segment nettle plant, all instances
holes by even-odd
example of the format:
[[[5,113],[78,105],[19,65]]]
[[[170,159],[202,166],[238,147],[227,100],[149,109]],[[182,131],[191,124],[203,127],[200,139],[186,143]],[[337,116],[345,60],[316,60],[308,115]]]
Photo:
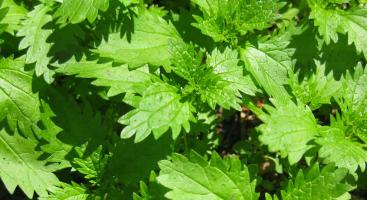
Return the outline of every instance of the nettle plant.
[[[6,199],[77,200],[86,199],[135,199],[211,200],[288,199],[293,200],[360,199],[367,194],[367,71],[365,67],[367,55],[367,8],[365,0],[170,0],[153,1],[147,0],[0,0],[0,179],[0,199]]]

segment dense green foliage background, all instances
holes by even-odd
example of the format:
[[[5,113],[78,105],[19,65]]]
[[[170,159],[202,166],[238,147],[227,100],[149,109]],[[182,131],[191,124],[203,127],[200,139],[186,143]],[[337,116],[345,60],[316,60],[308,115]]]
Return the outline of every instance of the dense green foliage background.
[[[117,199],[230,200],[271,199],[327,200],[362,199],[367,196],[367,71],[365,67],[367,55],[367,2],[363,0],[163,0],[0,0],[0,199],[80,200],[87,199]]]

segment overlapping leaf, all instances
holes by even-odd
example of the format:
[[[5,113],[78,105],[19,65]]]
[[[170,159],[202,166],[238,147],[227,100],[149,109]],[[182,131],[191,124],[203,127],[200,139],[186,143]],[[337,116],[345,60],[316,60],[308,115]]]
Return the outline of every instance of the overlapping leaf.
[[[203,0],[194,0],[193,2],[198,5],[200,9],[203,13],[203,17],[197,16],[195,17],[198,22],[193,25],[201,30],[203,34],[211,36],[216,41],[227,41],[236,40],[237,36],[246,34],[247,32],[257,30],[262,30],[270,27],[272,22],[279,18],[278,10],[285,5],[278,1],[264,0],[266,1],[246,0],[235,0],[231,1],[223,0],[211,0],[207,1]]]
[[[32,72],[28,72],[23,70],[24,64],[24,58],[15,59],[11,58],[4,58],[0,59],[0,110],[1,108],[0,119],[7,118],[9,124],[12,129],[16,129],[17,126],[21,126],[20,127],[24,133],[27,133],[26,129],[28,129],[31,124],[36,123],[40,119],[40,115],[38,94],[34,93],[32,89]]]
[[[113,96],[117,94],[124,93],[137,93],[142,94],[148,86],[153,83],[149,80],[153,77],[149,72],[148,67],[144,67],[134,70],[129,70],[128,65],[112,66],[112,62],[104,63],[97,63],[97,61],[89,61],[84,59],[79,61],[71,60],[61,65],[55,65],[59,67],[56,72],[62,73],[68,75],[77,75],[77,77],[86,78],[92,78],[97,79],[93,83],[94,85],[99,86],[109,87],[108,96]]]
[[[170,189],[170,190],[165,196],[170,199],[179,200],[185,200],[189,199],[196,200],[200,200],[204,199],[209,200],[224,200],[228,199],[249,200],[256,200],[259,198],[259,194],[255,192],[256,180],[253,180],[253,175],[247,166],[242,165],[240,160],[235,157],[229,157],[223,160],[215,152],[209,162],[195,153],[192,153],[190,157],[188,158],[178,154],[173,154],[170,160],[164,160],[159,162],[159,164],[161,171],[157,179],[159,183]]]
[[[304,171],[300,170],[294,180],[290,181],[287,186],[287,189],[283,191],[281,195],[283,200],[329,200],[346,199],[350,199],[351,195],[347,192],[354,188],[344,182],[347,174],[347,170],[342,168],[338,169],[331,165],[326,166],[320,170],[319,164],[314,164],[308,171]]]
[[[174,72],[188,81],[184,92],[195,93],[191,96],[198,95],[200,96],[201,101],[208,103],[211,108],[215,108],[217,104],[227,109],[232,108],[241,109],[239,105],[240,102],[241,92],[251,95],[254,95],[256,88],[248,75],[244,75],[242,67],[238,66],[238,53],[235,51],[228,48],[221,52],[216,48],[211,54],[209,54],[205,64],[202,64],[203,56],[202,52],[197,53],[192,45],[188,45],[179,42],[171,44],[172,64],[173,64],[172,68]]]
[[[367,7],[354,7],[346,11],[338,9],[328,9],[325,5],[318,3],[311,3],[312,11],[310,17],[315,20],[315,25],[319,27],[319,31],[322,36],[327,44],[329,44],[331,40],[337,42],[339,37],[337,33],[348,34],[348,42],[354,44],[359,52],[363,52],[364,56],[367,57],[367,16]]]
[[[28,198],[32,198],[34,191],[39,195],[43,195],[47,194],[47,190],[49,187],[57,185],[59,182],[57,177],[52,173],[53,169],[52,167],[46,165],[46,161],[38,160],[42,153],[35,150],[37,143],[30,139],[23,138],[16,132],[11,135],[3,128],[0,131],[0,176],[7,189],[10,193],[13,193],[18,185]]]
[[[2,5],[1,3],[1,8],[3,8],[7,9],[7,13],[3,19],[0,22],[6,24],[6,28],[5,30],[11,34],[15,34],[13,33],[18,30],[21,26],[21,21],[25,19],[27,14],[27,10],[23,7],[17,4],[12,0],[3,0]]]
[[[325,65],[321,65],[320,63],[316,63],[317,68],[315,73],[309,77],[304,79],[301,83],[297,82],[299,77],[294,75],[290,78],[292,90],[293,94],[305,104],[309,104],[313,110],[319,108],[323,104],[329,104],[332,97],[338,96],[341,91],[342,83],[334,79],[333,73],[325,74]]]
[[[250,45],[243,49],[241,49],[241,58],[245,63],[246,68],[252,75],[260,86],[271,96],[285,101],[289,99],[288,94],[281,85],[287,84],[288,80],[288,70],[291,70],[293,65],[292,56],[295,50],[287,47],[290,41],[287,41],[287,37],[275,37],[268,40],[262,40],[258,41],[257,47]]]
[[[336,166],[348,169],[352,173],[356,171],[359,166],[362,171],[364,171],[366,167],[367,157],[367,152],[364,148],[363,145],[355,141],[350,138],[346,137],[345,133],[341,129],[337,128],[326,128],[321,132],[321,136],[315,140],[321,147],[319,151],[319,156],[324,159],[324,163],[335,163]]]
[[[86,18],[90,23],[94,22],[98,15],[99,10],[100,11],[106,11],[108,8],[109,4],[109,0],[77,0],[79,1],[71,0],[63,0],[61,6],[60,6],[55,14],[55,17],[59,17],[58,21],[62,23],[69,22],[75,24],[75,23],[79,23],[85,20]]]
[[[159,66],[169,67],[170,61],[170,55],[168,51],[169,40],[178,38],[178,34],[174,26],[156,14],[146,11],[138,16],[134,21],[134,27],[132,32],[126,31],[122,38],[120,32],[113,33],[109,34],[107,41],[102,42],[95,51],[97,53],[102,57],[110,58],[117,62],[126,63],[133,68],[139,67],[145,64],[149,64]]]
[[[125,115],[118,121],[121,123],[127,125],[121,133],[121,138],[129,138],[136,134],[135,141],[137,142],[141,141],[147,137],[153,132],[155,137],[159,137],[170,128],[171,128],[173,138],[177,137],[181,131],[183,125],[188,132],[189,128],[189,121],[192,116],[189,102],[182,102],[181,96],[178,92],[177,88],[167,84],[158,82],[153,84],[147,88],[140,99],[136,108]]]
[[[318,134],[318,127],[317,122],[310,109],[301,104],[298,105],[291,101],[287,102],[278,102],[277,100],[273,100],[274,107],[267,107],[268,114],[264,113],[259,116],[264,123],[258,127],[262,133],[259,139],[263,144],[267,145],[270,151],[275,152],[279,152],[281,156],[286,157],[287,155],[291,165],[297,163],[308,149],[312,148],[313,145],[308,143]]]

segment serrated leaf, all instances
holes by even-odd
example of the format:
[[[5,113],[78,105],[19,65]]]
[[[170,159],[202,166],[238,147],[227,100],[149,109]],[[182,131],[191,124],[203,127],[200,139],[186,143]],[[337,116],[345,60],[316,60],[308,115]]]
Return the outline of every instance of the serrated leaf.
[[[203,34],[207,35],[213,38],[215,42],[222,41],[227,41],[236,40],[237,35],[242,35],[255,30],[262,30],[270,27],[272,22],[279,18],[278,11],[284,5],[278,1],[267,0],[263,1],[251,0],[234,0],[230,1],[224,0],[211,0],[207,1],[203,0],[193,0],[194,3],[198,5],[200,9],[203,13],[203,17],[195,16],[197,22],[193,25],[201,30]]]
[[[268,113],[263,113],[258,117],[265,123],[259,126],[259,129],[262,133],[259,138],[262,143],[268,146],[270,152],[279,152],[282,157],[287,157],[291,165],[297,163],[302,157],[306,151],[310,149],[313,145],[308,143],[318,134],[318,127],[317,122],[311,110],[303,105],[302,104],[298,105],[290,101],[288,103],[284,103],[273,100],[274,107],[267,107],[266,110]]]
[[[100,11],[105,11],[108,9],[109,5],[109,0],[76,0],[78,1],[72,0],[63,0],[62,4],[61,5],[58,9],[55,14],[55,17],[59,17],[58,22],[61,23],[65,23],[69,22],[73,24],[79,23],[85,20],[86,19],[91,23],[95,21],[98,15],[99,10]]]
[[[252,75],[260,86],[271,96],[285,101],[290,98],[288,94],[282,86],[283,85],[287,84],[288,78],[288,71],[292,69],[293,65],[292,56],[294,53],[294,49],[286,48],[289,43],[286,38],[279,37],[275,37],[268,40],[262,40],[258,41],[257,47],[252,45],[248,45],[245,49],[241,49],[241,58],[245,63],[246,68]]]
[[[367,135],[367,88],[367,70],[363,69],[361,65],[356,65],[354,74],[348,73],[345,77],[345,79],[342,84],[342,89],[343,89],[337,99],[337,101],[341,109],[342,113],[342,119],[348,128],[348,131],[355,134],[366,143],[367,141],[366,135]]]
[[[21,21],[25,19],[27,15],[27,11],[24,7],[20,6],[17,4],[12,0],[3,0],[2,5],[1,3],[1,8],[6,8],[8,9],[8,13],[5,16],[1,21],[1,23],[7,24],[5,31],[11,33],[9,34],[14,34],[15,31],[19,30],[19,29],[21,26]]]
[[[325,129],[321,132],[319,137],[314,141],[321,146],[319,152],[319,156],[324,159],[324,163],[334,163],[338,167],[347,169],[352,173],[356,171],[359,166],[362,172],[366,169],[367,156],[367,152],[361,144],[357,142],[351,140],[351,138],[346,137],[342,129],[337,128],[333,128],[325,127]]]
[[[240,110],[241,108],[240,104],[241,92],[251,95],[254,95],[256,88],[251,79],[248,75],[244,76],[242,67],[238,66],[239,61],[237,52],[228,48],[221,52],[217,49],[214,49],[212,53],[207,55],[206,64],[202,64],[203,56],[201,52],[197,53],[192,45],[188,45],[182,42],[177,42],[170,45],[170,51],[172,55],[171,61],[173,65],[172,70],[177,74],[188,81],[188,85],[184,89],[188,96],[200,96],[201,101],[208,103],[213,110],[218,105],[219,105],[226,109],[233,108]]]
[[[168,199],[181,200],[185,200],[189,199],[194,200],[200,200],[204,199],[209,200],[225,200],[229,199],[248,200],[255,200],[259,198],[259,194],[255,192],[256,181],[252,177],[247,166],[241,164],[241,161],[236,157],[232,156],[222,160],[218,154],[214,153],[210,162],[207,161],[195,153],[197,155],[193,155],[188,158],[178,154],[173,154],[170,160],[165,160],[158,162],[161,170],[157,179],[159,183],[170,189],[170,191],[165,195]]]
[[[333,73],[326,74],[325,69],[325,64],[321,64],[318,62],[316,62],[316,72],[312,74],[309,78],[304,78],[302,82],[298,82],[299,77],[293,74],[290,78],[290,85],[292,89],[292,93],[300,100],[305,104],[309,104],[312,110],[319,108],[322,104],[330,104],[331,97],[336,97],[341,92],[342,82],[334,79]]]
[[[93,60],[90,61],[85,59],[78,61],[73,59],[65,63],[60,65],[55,65],[59,68],[55,71],[61,73],[68,75],[77,75],[77,77],[86,78],[92,78],[97,80],[92,82],[94,85],[99,86],[109,87],[108,96],[112,96],[123,93],[137,93],[142,94],[146,89],[152,82],[151,80],[152,76],[149,72],[148,67],[144,67],[134,70],[129,70],[127,65],[112,66],[112,62],[104,63],[98,63],[97,61]]]
[[[26,194],[28,198],[32,198],[34,191],[38,194],[41,195],[47,194],[47,189],[52,186],[57,185],[59,182],[57,177],[52,172],[52,168],[46,165],[46,161],[38,160],[42,153],[35,150],[37,143],[30,139],[27,139],[19,135],[17,131],[11,136],[5,129],[0,129],[0,176],[8,191],[13,194],[17,186]]]
[[[32,80],[33,82],[32,72],[27,72],[23,70],[24,64],[24,60],[22,57],[14,60],[11,56],[10,58],[4,58],[0,59],[0,107],[1,111],[0,116],[0,120],[7,118],[8,123],[14,131],[18,125],[25,134],[27,128],[32,124],[37,122],[40,118],[40,115],[38,94],[34,93],[32,89]]]
[[[32,11],[27,14],[27,19],[23,21],[22,26],[16,35],[23,38],[19,45],[19,50],[27,49],[25,60],[27,64],[35,63],[35,72],[37,76],[44,75],[45,82],[51,83],[53,80],[53,72],[48,69],[48,65],[51,58],[47,55],[51,47],[51,44],[47,42],[47,38],[52,34],[52,30],[44,28],[46,24],[52,21],[52,16],[46,13],[50,12],[50,8],[42,4],[35,7]]]
[[[281,192],[282,199],[285,200],[333,200],[350,199],[351,195],[347,192],[354,188],[344,182],[348,171],[342,168],[340,169],[335,169],[335,167],[331,165],[326,166],[321,171],[318,164],[314,164],[309,170],[300,170],[295,178],[289,182],[286,189]]]
[[[103,173],[105,173],[105,169],[107,165],[109,156],[105,154],[104,153],[102,146],[100,146],[89,155],[88,156],[84,156],[84,154],[86,150],[86,145],[84,146],[75,148],[76,151],[79,156],[79,158],[77,157],[73,159],[74,168],[79,172],[84,175],[86,179],[88,179],[90,183],[95,184],[100,182],[100,181],[103,177]]]
[[[147,88],[145,92],[144,92],[137,108],[129,112],[118,121],[121,123],[127,125],[121,132],[121,138],[128,138],[135,135],[135,142],[139,142],[146,138],[153,132],[155,137],[159,137],[171,127],[173,139],[177,137],[181,131],[181,127],[184,126],[186,130],[189,126],[189,120],[191,116],[190,106],[188,102],[181,102],[181,96],[176,88],[165,83],[155,83]]]
[[[207,55],[206,64],[202,64],[203,56],[202,52],[197,53],[192,45],[189,45],[182,42],[175,42],[170,44],[170,51],[172,55],[171,61],[173,65],[172,70],[177,74],[188,81],[188,83],[184,89],[184,93],[189,93],[188,96],[199,96],[202,102],[207,102],[212,109],[219,105],[226,109],[233,108],[240,110],[241,108],[240,104],[241,92],[251,95],[254,95],[256,88],[252,80],[248,75],[244,75],[242,67],[238,65],[239,60],[237,52],[227,47],[222,53],[218,49],[214,49],[212,53]]]
[[[74,182],[70,184],[62,183],[60,187],[53,187],[49,189],[50,193],[51,194],[41,196],[38,200],[87,200],[89,196],[87,188],[83,185],[80,185]]]
[[[338,9],[328,9],[324,7],[317,4],[313,4],[312,7],[312,11],[310,16],[314,21],[315,25],[319,27],[319,31],[322,36],[327,44],[329,44],[331,40],[337,43],[338,39],[338,33],[348,34],[348,44],[354,43],[358,52],[362,52],[367,59],[367,9],[366,7],[354,7],[346,11]]]
[[[47,101],[42,103],[42,108],[43,112],[41,114],[42,118],[40,128],[35,129],[36,134],[43,138],[46,142],[40,147],[43,151],[50,154],[49,161],[61,163],[60,168],[62,168],[70,166],[69,160],[65,159],[66,157],[71,158],[75,158],[72,154],[72,150],[79,147],[79,154],[81,146],[86,156],[95,151],[100,145],[104,144],[106,135],[110,133],[111,129],[110,124],[101,118],[101,113],[95,113],[88,102],[84,102],[83,106],[79,106],[75,100],[63,90],[49,89],[45,98]],[[106,114],[104,119],[109,119],[108,115]]]
[[[121,33],[113,33],[109,34],[107,41],[103,41],[97,48],[95,51],[102,57],[112,58],[115,62],[126,63],[132,68],[136,68],[146,64],[150,64],[156,66],[160,66],[169,67],[170,61],[170,55],[168,51],[169,40],[178,38],[179,36],[174,26],[159,16],[148,12],[139,15],[134,21],[134,25],[133,32],[126,32],[121,39]]]

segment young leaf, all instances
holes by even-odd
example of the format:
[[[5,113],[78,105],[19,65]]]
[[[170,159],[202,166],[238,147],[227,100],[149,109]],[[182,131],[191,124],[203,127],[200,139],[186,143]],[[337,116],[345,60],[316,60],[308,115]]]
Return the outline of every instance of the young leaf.
[[[103,177],[103,174],[107,165],[108,161],[108,155],[104,154],[102,146],[100,146],[88,156],[84,156],[84,154],[86,150],[86,145],[81,147],[76,147],[75,149],[79,156],[79,158],[74,158],[73,162],[74,166],[74,168],[82,174],[86,176],[84,177],[89,180],[90,183],[94,184],[98,184]]]
[[[217,42],[222,41],[230,41],[234,39],[239,35],[243,35],[254,30],[262,30],[270,27],[272,22],[279,18],[278,11],[284,5],[277,0],[276,1],[268,0],[263,1],[251,0],[234,0],[230,1],[224,0],[211,0],[207,1],[203,0],[193,0],[194,3],[198,5],[200,9],[203,13],[203,17],[195,16],[197,23],[193,24],[202,31],[202,33],[211,37]]]
[[[225,200],[229,199],[248,200],[256,200],[259,198],[259,194],[255,192],[256,180],[253,180],[253,175],[246,166],[241,164],[241,161],[236,157],[232,156],[222,160],[218,154],[214,153],[211,160],[208,162],[194,152],[193,155],[188,158],[178,154],[173,154],[170,160],[165,160],[158,162],[161,170],[157,179],[159,183],[170,189],[170,191],[165,195],[168,199],[181,200],[185,200],[189,199],[194,200],[200,200],[204,199],[209,200]]]
[[[57,185],[59,182],[57,177],[52,172],[52,168],[46,164],[46,161],[38,160],[42,153],[35,150],[37,143],[30,139],[27,139],[19,135],[17,131],[11,136],[3,127],[0,131],[0,176],[8,191],[13,194],[17,186],[26,194],[28,198],[32,198],[34,191],[39,195],[43,195],[47,194],[47,190],[49,187]]]
[[[177,74],[188,81],[188,84],[184,90],[194,93],[193,96],[199,95],[202,102],[208,103],[213,110],[217,104],[227,109],[232,108],[239,110],[241,109],[240,102],[241,92],[253,95],[256,88],[249,76],[244,76],[242,67],[238,66],[238,54],[236,51],[226,48],[223,53],[216,49],[208,57],[205,64],[201,63],[203,59],[203,55],[196,52],[193,46],[185,44],[182,42],[177,42],[170,45],[170,51],[172,55],[171,61],[173,65],[172,70]]]
[[[351,195],[347,192],[354,188],[343,181],[346,176],[348,171],[342,168],[338,169],[331,165],[326,166],[321,171],[318,164],[314,164],[308,171],[304,171],[300,170],[294,180],[291,180],[288,184],[286,190],[282,191],[281,194],[283,200],[329,200],[350,199]]]
[[[309,104],[312,110],[319,108],[322,104],[330,104],[331,97],[336,97],[340,93],[342,85],[341,81],[338,81],[334,79],[333,73],[325,74],[325,64],[321,64],[318,62],[316,62],[316,72],[309,77],[304,79],[301,83],[298,81],[299,77],[292,73],[290,79],[290,85],[292,89],[292,93],[301,101],[305,104]]]
[[[367,143],[367,116],[367,70],[363,69],[361,65],[357,65],[355,68],[355,72],[352,76],[349,72],[345,77],[345,81],[344,79],[341,94],[337,99],[337,101],[341,109],[342,113],[342,119],[349,129],[348,132],[355,134]]]

